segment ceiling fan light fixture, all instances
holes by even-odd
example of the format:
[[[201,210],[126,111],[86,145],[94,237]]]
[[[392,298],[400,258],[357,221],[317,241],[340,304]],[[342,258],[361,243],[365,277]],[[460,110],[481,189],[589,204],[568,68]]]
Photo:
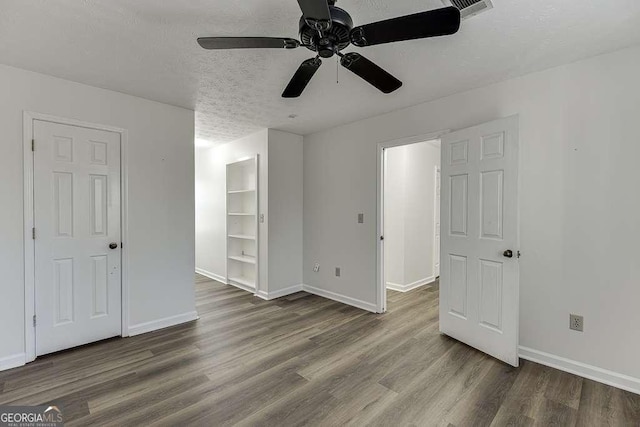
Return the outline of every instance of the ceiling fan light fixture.
[[[459,30],[461,17],[460,9],[452,4],[454,2],[465,7],[466,3],[484,1],[490,3],[490,0],[441,0],[450,2],[446,7],[394,18],[354,27],[352,18],[347,11],[335,6],[336,0],[297,0],[303,15],[299,21],[299,31],[300,41],[289,38],[261,37],[202,37],[197,39],[200,46],[209,50],[232,49],[294,49],[302,46],[314,52],[316,56],[306,60],[301,64],[282,94],[282,98],[296,98],[301,95],[322,63],[321,58],[327,59],[336,55],[341,58],[341,65],[386,94],[396,91],[402,86],[402,82],[367,58],[355,52],[341,53],[350,45],[364,47],[418,39],[424,39],[455,34]]]

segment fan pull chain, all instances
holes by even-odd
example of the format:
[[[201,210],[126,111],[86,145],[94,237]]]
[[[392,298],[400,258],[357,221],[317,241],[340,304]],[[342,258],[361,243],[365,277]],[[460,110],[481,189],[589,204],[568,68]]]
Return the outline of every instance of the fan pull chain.
[[[336,57],[336,84],[339,84],[339,59],[340,58]]]

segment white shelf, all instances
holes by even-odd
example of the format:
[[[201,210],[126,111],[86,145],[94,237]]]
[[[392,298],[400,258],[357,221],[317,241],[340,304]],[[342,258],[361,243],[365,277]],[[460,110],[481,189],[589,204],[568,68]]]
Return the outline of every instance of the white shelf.
[[[226,177],[227,204],[226,209],[227,241],[227,283],[231,285],[249,292],[254,293],[259,286],[259,257],[244,254],[258,254],[259,230],[258,216],[259,209],[258,156],[250,157],[227,164]]]
[[[255,189],[245,189],[241,190],[232,190],[228,191],[228,194],[235,194],[246,193],[255,192]]]
[[[255,281],[251,279],[244,277],[229,277],[228,281],[232,283],[230,284],[236,284],[240,285],[244,287],[255,289]]]
[[[227,237],[238,239],[249,240],[254,240],[256,239],[255,236],[247,235],[231,234]]]
[[[229,256],[228,258],[232,260],[249,264],[256,264],[256,258],[251,256],[245,255],[239,255],[237,256]]]

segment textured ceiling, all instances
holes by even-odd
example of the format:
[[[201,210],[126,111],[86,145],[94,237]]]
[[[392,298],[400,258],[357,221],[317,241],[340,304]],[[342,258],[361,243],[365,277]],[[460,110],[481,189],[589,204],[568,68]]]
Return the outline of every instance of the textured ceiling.
[[[356,49],[401,79],[405,85],[394,94],[384,95],[342,68],[336,85],[336,59],[326,60],[301,98],[285,100],[279,95],[300,63],[314,55],[303,47],[296,50],[204,51],[196,43],[197,36],[273,36],[296,37],[300,13],[295,0],[200,0],[178,1],[139,0],[0,0],[0,63],[23,68],[196,110],[196,136],[215,142],[230,141],[264,127],[269,127],[305,134],[549,67],[640,43],[640,0],[494,0],[495,9],[463,22],[461,32],[451,37]],[[439,7],[441,0],[339,0],[338,5],[351,13],[356,25]]]

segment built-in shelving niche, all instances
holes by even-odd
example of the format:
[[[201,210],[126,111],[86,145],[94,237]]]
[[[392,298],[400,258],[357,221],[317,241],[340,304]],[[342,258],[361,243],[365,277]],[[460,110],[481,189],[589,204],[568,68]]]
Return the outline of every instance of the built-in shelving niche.
[[[258,171],[258,155],[227,164],[227,283],[256,294],[258,287]]]

